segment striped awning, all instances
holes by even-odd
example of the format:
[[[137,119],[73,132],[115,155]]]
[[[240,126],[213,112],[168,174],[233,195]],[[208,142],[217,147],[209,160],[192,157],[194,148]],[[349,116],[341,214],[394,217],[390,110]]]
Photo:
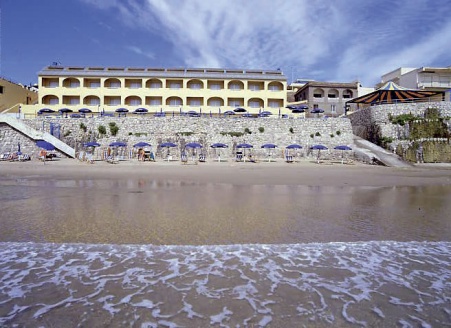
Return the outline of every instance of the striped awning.
[[[444,93],[441,91],[417,90],[404,88],[399,86],[393,82],[387,82],[384,86],[368,94],[352,99],[346,103],[369,104],[378,104],[411,101],[424,98],[435,96]]]

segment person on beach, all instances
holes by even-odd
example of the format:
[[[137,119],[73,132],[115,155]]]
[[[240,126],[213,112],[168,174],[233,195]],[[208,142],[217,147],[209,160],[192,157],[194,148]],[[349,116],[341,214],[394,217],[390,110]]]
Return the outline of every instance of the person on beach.
[[[421,142],[417,150],[416,151],[416,157],[417,163],[424,163],[423,148],[423,146]]]
[[[41,150],[39,154],[39,159],[41,159],[44,163],[44,165],[46,160],[47,154],[46,150],[42,149]]]

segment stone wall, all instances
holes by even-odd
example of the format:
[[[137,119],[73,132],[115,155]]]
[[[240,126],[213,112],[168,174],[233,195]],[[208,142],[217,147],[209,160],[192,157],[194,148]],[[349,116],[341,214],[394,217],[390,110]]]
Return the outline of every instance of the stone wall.
[[[254,145],[254,152],[258,154],[267,151],[259,147],[266,143],[275,143],[279,148],[275,155],[281,157],[283,147],[293,143],[302,144],[304,154],[310,145],[321,143],[325,145],[330,149],[338,145],[351,145],[353,141],[352,129],[349,118],[320,118],[298,119],[270,118],[249,118],[227,117],[221,118],[199,117],[170,117],[158,118],[151,116],[135,116],[130,115],[126,117],[102,117],[68,118],[42,117],[24,120],[24,123],[38,130],[49,132],[50,122],[54,127],[59,125],[60,133],[60,139],[76,149],[80,149],[82,143],[88,141],[95,140],[105,147],[113,141],[126,141],[130,146],[140,141],[147,141],[155,147],[162,142],[170,141],[175,142],[181,146],[188,142],[199,142],[205,145],[221,142],[229,145],[228,151],[232,157],[236,144],[245,142]],[[14,150],[14,141],[18,133],[7,127],[0,127],[0,152]],[[119,129],[116,136],[111,136],[109,124],[114,122]],[[99,135],[99,126],[105,127],[107,135]],[[23,136],[24,151],[28,151],[28,143]],[[245,133],[241,136],[233,136],[237,133]],[[37,152],[36,148],[30,151]],[[34,145],[32,141],[30,148]]]
[[[394,124],[390,124],[389,115],[395,116],[403,114],[411,114],[422,117],[427,108],[438,108],[442,117],[451,117],[451,102],[426,102],[424,103],[404,103],[380,105],[373,106],[351,113],[347,116],[351,121],[354,134],[367,140],[374,141],[375,134],[379,133],[379,137],[384,137],[396,139],[402,138],[405,133],[405,128]]]

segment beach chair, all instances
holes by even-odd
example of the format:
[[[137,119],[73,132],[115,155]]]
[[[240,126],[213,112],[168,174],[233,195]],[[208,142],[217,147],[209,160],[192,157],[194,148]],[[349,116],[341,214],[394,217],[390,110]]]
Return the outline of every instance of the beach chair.
[[[149,156],[149,160],[155,162],[155,156],[153,152],[150,152]]]
[[[236,162],[242,162],[243,160],[243,154],[241,153],[237,153],[236,156]]]
[[[107,157],[107,162],[111,164],[118,164],[119,162],[120,161],[116,158],[110,155],[110,156]]]
[[[292,155],[286,155],[286,162],[289,163],[293,163],[294,162],[293,157]]]
[[[2,161],[5,161],[9,159],[10,153],[8,152],[4,153],[3,152],[0,156],[0,160]]]
[[[188,160],[187,154],[183,152],[181,155],[181,163],[183,164],[187,164]]]
[[[199,162],[206,162],[206,158],[205,154],[201,153],[199,156]]]

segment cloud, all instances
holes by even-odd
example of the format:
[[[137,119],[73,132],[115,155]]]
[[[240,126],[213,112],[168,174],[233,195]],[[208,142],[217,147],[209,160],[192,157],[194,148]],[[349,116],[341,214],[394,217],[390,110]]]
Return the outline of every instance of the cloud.
[[[126,49],[134,53],[139,55],[144,56],[150,59],[155,59],[155,54],[152,52],[147,52],[140,48],[136,46],[126,45],[128,46],[125,46]]]
[[[114,11],[118,20],[131,29],[136,29],[149,32],[149,36],[158,37],[173,46],[168,56],[174,61],[190,67],[232,67],[260,69],[272,69],[281,68],[288,73],[296,71],[297,77],[343,81],[360,79],[367,83],[375,83],[380,75],[400,66],[413,65],[429,60],[430,64],[444,54],[438,48],[445,49],[439,43],[440,38],[450,39],[450,29],[444,25],[447,21],[446,15],[432,8],[427,0],[363,2],[356,0],[339,0],[332,2],[305,0],[290,1],[282,0],[263,1],[259,0],[236,1],[232,0],[217,0],[213,2],[202,0],[183,1],[179,0],[166,1],[154,0],[80,0],[103,10]],[[436,0],[435,7],[447,4],[445,0]],[[138,48],[128,48],[136,53],[145,54]]]

